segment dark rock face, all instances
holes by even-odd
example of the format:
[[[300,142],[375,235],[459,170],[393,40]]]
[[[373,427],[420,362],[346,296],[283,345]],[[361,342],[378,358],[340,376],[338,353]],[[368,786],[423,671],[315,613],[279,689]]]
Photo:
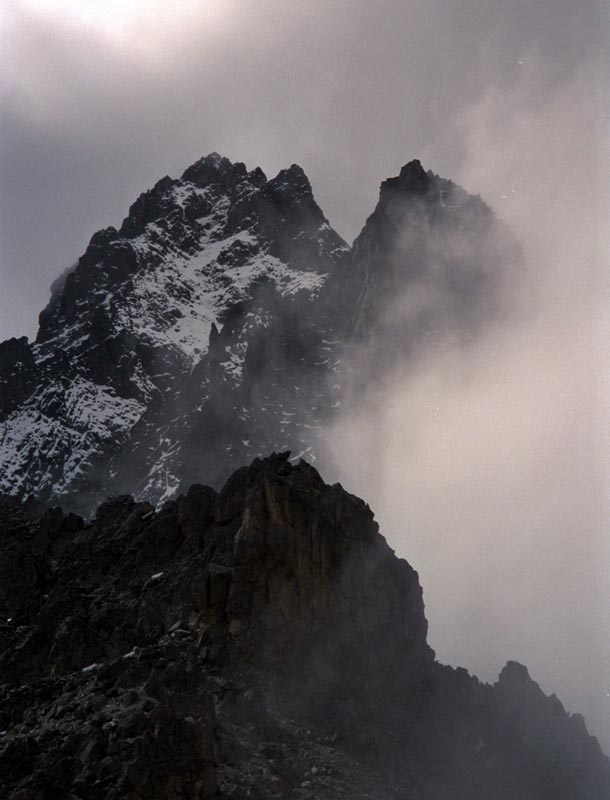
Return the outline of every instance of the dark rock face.
[[[426,623],[417,573],[394,554],[379,534],[369,507],[337,485],[328,487],[305,461],[292,466],[287,453],[256,461],[234,473],[220,492],[198,485],[157,511],[124,495],[100,505],[91,524],[61,511],[5,498],[0,505],[3,623],[0,627],[0,786],[2,795],[22,800],[122,798],[376,798],[539,800],[603,800],[610,789],[610,766],[578,716],[568,716],[557,699],[546,697],[519,664],[509,663],[495,686],[482,685],[465,671],[439,666],[426,643]]]
[[[514,269],[515,245],[482,201],[412,162],[382,185],[378,205],[351,250],[327,223],[302,169],[294,164],[269,181],[263,173],[212,153],[189,167],[179,180],[166,177],[137,199],[120,227],[97,231],[79,262],[59,279],[42,314],[36,343],[13,339],[0,345],[0,489],[10,494],[64,503],[88,516],[107,495],[125,493],[160,503],[197,481],[220,486],[239,465],[271,450],[286,449],[315,461],[323,431],[353,393],[361,391],[431,341],[445,337],[467,339],[498,312],[501,282]]]
[[[502,313],[503,286],[521,266],[521,256],[517,243],[478,196],[471,196],[455,184],[423,169],[419,160],[404,165],[399,176],[382,182],[378,205],[353,245],[353,278],[357,292],[352,327],[354,337],[369,348],[369,362],[391,368],[408,351],[443,337],[465,340],[477,334],[482,325]]]
[[[31,346],[26,337],[12,338],[0,343],[0,418],[6,417],[18,408],[32,393],[37,385],[38,373]]]

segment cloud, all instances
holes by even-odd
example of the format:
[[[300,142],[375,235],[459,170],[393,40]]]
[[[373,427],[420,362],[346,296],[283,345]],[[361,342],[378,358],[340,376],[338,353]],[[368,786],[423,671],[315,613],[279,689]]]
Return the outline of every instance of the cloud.
[[[10,0],[2,5],[2,60],[0,180],[3,199],[0,232],[2,303],[0,310],[0,335],[34,332],[36,314],[47,300],[49,283],[80,255],[95,229],[120,222],[134,198],[164,174],[177,175],[203,154],[215,150],[272,174],[293,161],[302,164],[311,179],[318,200],[342,236],[354,237],[374,204],[379,183],[409,159],[421,155],[442,130],[452,129],[456,117],[492,87],[504,92],[522,74],[524,57],[534,49],[541,64],[536,84],[548,90],[574,72],[586,54],[599,52],[604,40],[603,12],[595,2],[576,4],[566,0],[538,3],[464,0],[458,4],[445,0],[382,0],[374,5],[362,0],[312,0],[307,4],[270,0],[214,0],[168,4],[139,2],[121,3],[83,0],[76,14],[73,0]],[[452,178],[463,159],[464,143],[457,137],[430,151],[429,166]]]
[[[610,566],[608,529],[610,457],[609,330],[610,287],[607,266],[608,222],[607,153],[601,149],[604,107],[591,89],[599,79],[595,62],[551,89],[540,85],[533,55],[524,76],[507,90],[492,88],[455,118],[454,123],[429,145],[429,153],[446,152],[454,138],[463,144],[456,175],[466,188],[490,199],[523,246],[526,270],[516,269],[500,287],[503,313],[488,317],[474,340],[446,336],[457,320],[446,315],[442,346],[426,346],[397,368],[383,387],[375,383],[331,431],[329,470],[370,502],[390,543],[420,571],[433,644],[441,661],[465,665],[484,679],[494,680],[506,659],[515,658],[526,663],[546,691],[557,693],[570,710],[585,713],[591,729],[609,746],[610,647],[608,643]],[[396,316],[431,303],[438,309],[451,309],[451,291],[433,272],[392,307]]]

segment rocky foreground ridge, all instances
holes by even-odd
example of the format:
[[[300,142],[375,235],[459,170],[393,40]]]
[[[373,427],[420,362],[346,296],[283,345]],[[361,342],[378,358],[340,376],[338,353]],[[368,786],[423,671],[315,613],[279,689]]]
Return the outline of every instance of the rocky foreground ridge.
[[[417,573],[387,546],[367,505],[337,485],[327,486],[313,467],[302,461],[293,466],[287,453],[257,460],[234,473],[220,492],[198,484],[158,509],[123,495],[101,504],[91,524],[65,511],[5,496],[0,504],[0,796],[21,800],[138,798],[142,800],[277,798],[376,800],[603,800],[610,796],[610,765],[578,715],[567,715],[557,697],[546,697],[523,666],[509,661],[495,686],[483,684],[463,670],[439,665],[427,643],[423,601]]]

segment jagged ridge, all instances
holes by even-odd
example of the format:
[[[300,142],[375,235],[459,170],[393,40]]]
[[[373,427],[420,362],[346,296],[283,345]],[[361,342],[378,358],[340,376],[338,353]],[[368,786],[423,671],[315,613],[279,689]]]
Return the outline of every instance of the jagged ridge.
[[[89,511],[109,492],[126,489],[157,499],[169,496],[183,481],[182,445],[191,439],[191,422],[205,406],[204,419],[212,419],[217,404],[230,419],[221,426],[234,434],[260,397],[252,398],[252,364],[262,358],[269,328],[276,328],[275,346],[281,361],[290,362],[290,349],[304,337],[308,365],[324,361],[325,311],[317,301],[330,273],[339,268],[349,248],[331,228],[315,202],[306,176],[296,164],[268,181],[260,168],[248,173],[244,165],[213,154],[188,168],[180,180],[165,177],[135,202],[119,231],[109,228],[95,233],[86,251],[41,314],[38,338],[32,346],[25,339],[11,340],[0,347],[0,469],[2,489],[19,495],[64,496]],[[274,397],[275,425],[263,421],[261,436],[276,443],[284,402]],[[229,440],[207,462],[221,462],[225,478],[234,445]],[[300,406],[309,406],[311,375],[300,393]],[[247,433],[236,442],[249,456]],[[227,396],[244,385],[242,395],[227,403]],[[253,442],[253,456],[266,441]]]
[[[88,514],[106,495],[125,491],[158,503],[199,479],[219,486],[236,466],[273,449],[291,448],[296,455],[317,459],[324,428],[351,395],[357,395],[430,342],[444,337],[469,339],[498,311],[499,285],[515,262],[515,245],[483,202],[412,161],[382,185],[379,202],[351,250],[333,230],[315,202],[306,174],[295,164],[269,181],[263,172],[212,154],[188,168],[180,180],[165,177],[135,202],[119,230],[109,228],[97,233],[74,269],[60,281],[42,315],[36,343],[13,339],[0,345],[0,488],[12,494],[62,500]],[[426,298],[403,304],[403,298]]]
[[[15,800],[143,798],[323,798],[451,800],[542,800],[603,800],[610,788],[610,766],[578,716],[569,716],[555,697],[547,698],[519,664],[509,663],[494,686],[483,685],[465,671],[438,666],[426,642],[426,621],[417,573],[387,547],[366,504],[337,485],[328,486],[306,462],[291,465],[286,452],[237,470],[220,492],[198,485],[157,511],[124,495],[102,504],[90,525],[73,515],[8,498],[0,502],[2,591],[0,673],[0,787]]]

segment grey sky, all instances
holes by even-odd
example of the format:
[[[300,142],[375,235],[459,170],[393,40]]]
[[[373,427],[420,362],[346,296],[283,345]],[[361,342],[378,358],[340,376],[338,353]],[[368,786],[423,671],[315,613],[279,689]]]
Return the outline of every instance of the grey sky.
[[[1,273],[0,337],[34,333],[36,315],[47,299],[49,282],[79,256],[95,229],[119,222],[136,196],[166,173],[174,175],[212,149],[271,173],[295,161],[304,166],[321,206],[339,231],[351,241],[372,209],[380,182],[413,157],[425,157],[427,166],[459,179],[466,156],[462,140],[447,141],[442,135],[465,109],[495,86],[506,90],[527,83],[539,93],[565,80],[599,52],[603,41],[602,9],[596,2],[501,0],[383,0],[373,3],[356,0],[254,0],[168,3],[140,0],[105,3],[95,0],[5,0],[0,10],[2,45],[0,185],[2,199],[0,239]],[[121,15],[120,8],[133,8],[132,17]]]
[[[389,391],[384,410],[392,435],[384,452],[383,485],[371,474],[352,468],[366,457],[366,437],[357,438],[360,408],[336,434],[337,451],[349,456],[336,466],[345,485],[372,503],[393,546],[421,572],[434,643],[442,657],[461,662],[491,680],[505,658],[517,657],[528,663],[546,690],[557,691],[570,709],[582,709],[608,746],[608,596],[610,548],[607,535],[610,440],[608,358],[610,293],[606,274],[608,130],[608,6],[594,0],[307,0],[228,0],[187,2],[74,0],[5,0],[0,8],[2,132],[0,143],[1,218],[0,337],[33,333],[51,281],[78,258],[95,229],[120,222],[134,198],[165,174],[175,175],[212,149],[271,174],[295,161],[304,166],[329,222],[351,241],[376,203],[379,183],[412,158],[484,197],[522,240],[532,277],[533,312],[513,329],[501,329],[455,361],[423,363],[417,380],[406,385],[399,379]],[[412,461],[403,463],[408,442],[415,452]],[[447,409],[439,426],[436,407]],[[432,393],[444,401],[430,405]]]

